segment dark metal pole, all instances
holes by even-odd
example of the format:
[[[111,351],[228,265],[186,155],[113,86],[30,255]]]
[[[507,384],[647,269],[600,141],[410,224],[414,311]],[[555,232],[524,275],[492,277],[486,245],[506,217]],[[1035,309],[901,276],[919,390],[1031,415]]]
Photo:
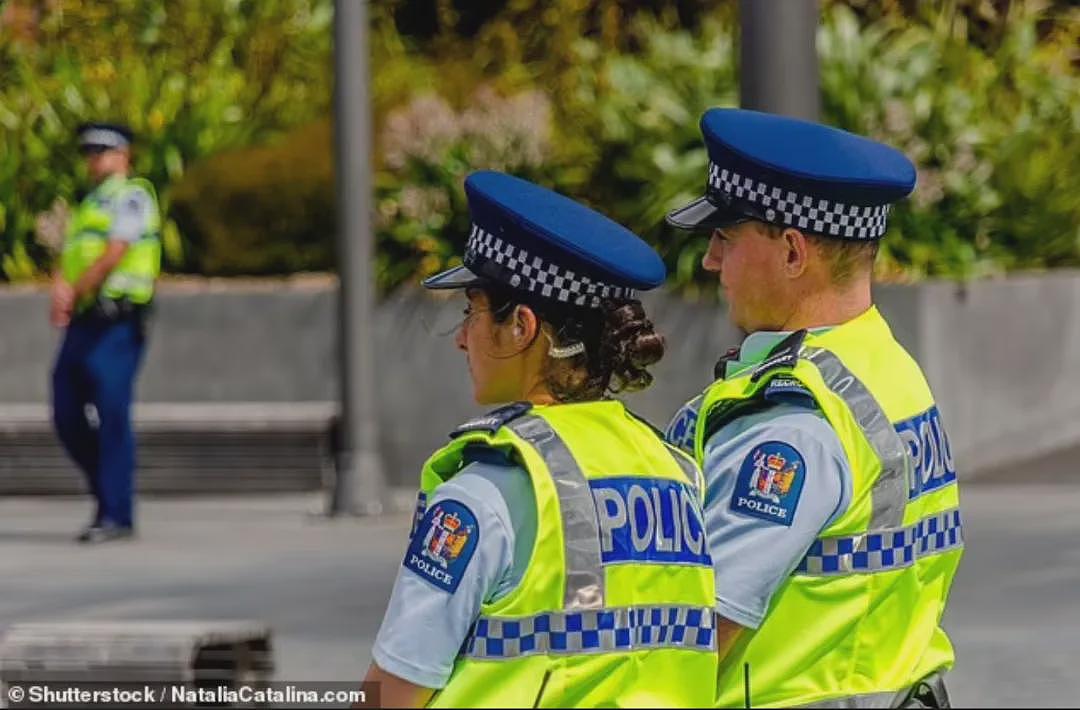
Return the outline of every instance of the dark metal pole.
[[[367,0],[335,0],[335,116],[339,300],[339,366],[341,393],[336,476],[329,507],[330,514],[376,514],[382,511],[385,485],[384,472],[378,446],[378,415],[375,381],[372,313],[375,300],[373,266],[372,203],[368,21]]]
[[[820,114],[819,76],[816,37],[820,14],[818,0],[740,0],[740,22],[741,26],[740,59],[741,104],[743,108],[779,114],[816,121]]]

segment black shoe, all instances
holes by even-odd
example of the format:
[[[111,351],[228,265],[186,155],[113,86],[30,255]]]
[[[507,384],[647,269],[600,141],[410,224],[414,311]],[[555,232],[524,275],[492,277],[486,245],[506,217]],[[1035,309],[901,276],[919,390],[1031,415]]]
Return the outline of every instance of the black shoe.
[[[130,527],[123,527],[112,524],[99,524],[89,526],[78,536],[77,541],[86,544],[93,544],[119,540],[129,539],[134,537],[134,530]]]

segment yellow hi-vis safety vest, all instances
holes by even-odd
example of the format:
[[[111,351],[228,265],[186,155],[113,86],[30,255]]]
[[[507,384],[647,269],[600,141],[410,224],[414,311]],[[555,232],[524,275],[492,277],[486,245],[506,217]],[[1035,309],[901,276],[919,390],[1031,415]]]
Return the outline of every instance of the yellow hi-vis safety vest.
[[[690,458],[663,442],[659,434],[614,400],[532,407],[526,402],[506,406],[458,428],[453,442],[433,455],[422,470],[421,505],[437,486],[461,470],[465,447],[480,446],[501,449],[529,472],[536,500],[538,529],[531,559],[520,583],[507,596],[483,605],[446,685],[430,702],[434,707],[698,707],[711,704],[715,696],[717,665],[714,629],[714,579],[703,524],[699,471]]]
[[[750,664],[750,701],[752,706],[887,707],[888,699],[932,672],[950,668],[955,660],[951,644],[939,624],[963,548],[955,468],[942,420],[920,368],[896,340],[875,307],[855,319],[820,335],[797,333],[778,345],[764,361],[713,384],[705,393],[695,435],[695,456],[701,461],[706,440],[725,423],[758,404],[766,388],[803,387],[811,393],[841,442],[852,472],[852,497],[848,511],[823,530],[788,580],[775,592],[761,627],[727,659],[719,685],[718,708],[744,706],[744,664]]]
[[[106,278],[100,290],[102,297],[113,300],[126,299],[135,304],[146,305],[153,299],[155,280],[160,272],[161,252],[160,234],[161,222],[154,189],[151,183],[141,178],[127,178],[117,175],[105,180],[86,196],[73,213],[69,224],[61,257],[61,268],[64,279],[73,285],[94,264],[106,250],[112,224],[111,205],[133,187],[140,188],[148,194],[153,205],[146,228],[137,241],[131,243],[118,264]],[[77,310],[84,310],[94,303],[95,296],[89,296],[77,305]]]

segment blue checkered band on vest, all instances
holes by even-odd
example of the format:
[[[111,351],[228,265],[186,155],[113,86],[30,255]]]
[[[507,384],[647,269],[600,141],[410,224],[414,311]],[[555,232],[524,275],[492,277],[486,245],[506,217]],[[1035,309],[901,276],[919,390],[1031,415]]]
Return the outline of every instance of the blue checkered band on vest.
[[[775,187],[710,163],[709,172],[709,187],[735,199],[744,200],[759,208],[766,221],[781,224],[813,233],[854,240],[876,239],[884,235],[891,205],[866,206],[850,205],[799,194],[792,191]]]
[[[630,651],[652,648],[678,648],[698,650],[715,650],[714,614],[711,608],[665,606],[661,607],[631,607],[550,613],[524,618],[480,617],[465,647],[465,656],[481,659],[506,659],[539,654],[565,655],[588,653]]]
[[[882,531],[875,531],[859,536],[822,539],[814,542],[794,573],[815,576],[839,574],[883,572],[908,567],[921,557],[942,553],[963,546],[961,519],[959,510],[955,509],[925,518],[910,526]]]
[[[466,247],[464,262],[469,269],[483,276],[485,262],[492,262],[505,271],[505,277],[499,279],[514,288],[525,290],[540,296],[569,304],[594,308],[599,307],[603,299],[633,298],[635,293],[632,288],[613,285],[598,281],[559,266],[489,233],[474,223]]]

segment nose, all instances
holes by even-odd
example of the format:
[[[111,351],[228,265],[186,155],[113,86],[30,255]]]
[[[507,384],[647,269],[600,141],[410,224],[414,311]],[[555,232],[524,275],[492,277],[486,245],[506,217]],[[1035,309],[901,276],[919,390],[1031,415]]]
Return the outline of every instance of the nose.
[[[708,249],[702,258],[702,266],[705,271],[713,273],[717,273],[721,272],[723,260],[721,244],[718,244],[716,239],[712,239]]]

